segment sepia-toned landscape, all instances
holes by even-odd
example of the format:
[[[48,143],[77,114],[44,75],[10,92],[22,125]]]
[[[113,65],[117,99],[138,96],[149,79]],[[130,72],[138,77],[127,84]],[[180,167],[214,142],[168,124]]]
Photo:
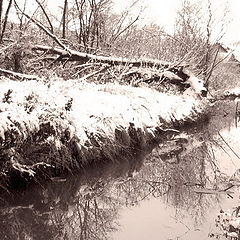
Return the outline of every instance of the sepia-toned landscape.
[[[40,239],[121,240],[167,240],[240,239],[240,169],[240,41],[232,38],[231,43],[225,39],[231,39],[231,8],[232,0],[221,5],[212,0],[200,1],[183,0],[173,7],[176,11],[172,31],[147,18],[149,4],[143,0],[122,2],[123,8],[118,8],[119,1],[105,0],[23,0],[0,0],[0,214],[0,229],[1,239],[36,240]],[[164,11],[164,0],[158,6],[162,6]]]

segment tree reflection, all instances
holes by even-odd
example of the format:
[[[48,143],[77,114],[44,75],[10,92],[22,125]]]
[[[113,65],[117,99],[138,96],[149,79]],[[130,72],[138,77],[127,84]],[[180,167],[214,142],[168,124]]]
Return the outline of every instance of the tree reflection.
[[[65,178],[55,178],[45,185],[32,186],[28,190],[2,196],[0,218],[0,229],[1,239],[65,239],[98,240],[110,239],[111,233],[118,230],[118,214],[120,208],[137,205],[150,198],[161,198],[165,203],[175,207],[176,211],[176,218],[182,218],[184,214],[191,215],[194,221],[198,223],[204,220],[204,215],[213,204],[219,200],[215,195],[205,195],[197,193],[193,189],[216,187],[216,171],[214,164],[208,132],[197,134],[196,132],[161,143],[148,155],[141,154],[117,164],[107,163],[102,163],[84,170],[77,175]]]
[[[56,178],[45,186],[33,186],[26,191],[15,192],[12,194],[3,196],[1,203],[0,222],[0,233],[3,239],[67,239],[96,240],[109,239],[109,235],[118,228],[117,220],[119,208],[123,205],[122,199],[117,194],[115,190],[115,185],[119,182],[126,178],[142,164],[143,158],[139,156],[137,159],[130,159],[117,165],[111,163],[99,164],[95,167],[92,166],[84,170],[76,176],[69,177],[65,179]]]
[[[124,183],[118,187],[118,189],[122,195],[126,196],[125,204],[134,205],[149,197],[161,197],[166,203],[176,207],[176,214],[181,214],[184,212],[192,215],[196,222],[200,222],[204,219],[204,215],[210,206],[214,204],[215,196],[207,196],[193,192],[193,189],[206,187],[214,184],[213,180],[207,175],[206,168],[207,163],[212,161],[209,151],[208,146],[201,136],[195,136],[194,139],[187,140],[186,138],[183,144],[181,140],[175,141],[175,147],[172,140],[170,143],[171,147],[171,151],[169,151],[169,146],[164,146],[161,143],[158,148],[155,148],[151,154],[145,159],[145,163],[140,172],[133,178],[128,180],[128,184]],[[214,174],[208,167],[208,173]],[[168,149],[167,154],[164,147]]]

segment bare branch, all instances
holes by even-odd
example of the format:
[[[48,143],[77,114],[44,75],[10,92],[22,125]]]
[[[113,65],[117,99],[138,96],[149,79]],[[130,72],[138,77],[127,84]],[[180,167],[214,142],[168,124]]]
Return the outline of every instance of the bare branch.
[[[26,17],[29,19],[41,29],[49,36],[60,46],[69,53],[67,46],[65,46],[59,38],[48,30],[48,29],[36,20],[30,17],[29,15],[22,11],[16,2],[16,0],[14,0],[15,5],[20,12]]]
[[[136,22],[139,20],[140,14],[135,18],[135,20],[130,23],[130,24],[120,31],[118,33],[113,39],[112,41],[114,42],[120,35],[128,29]]]
[[[7,70],[0,68],[0,74],[4,75],[5,76],[11,76],[18,79],[22,80],[26,79],[31,80],[35,80],[39,79],[39,77],[34,75],[23,74],[14,72],[9,70]]]
[[[45,16],[49,24],[51,33],[55,32],[54,31],[53,26],[50,19],[49,18],[49,17],[45,9],[42,4],[39,0],[35,0],[43,12],[43,13]]]
[[[106,70],[111,67],[110,65],[106,65],[104,66],[99,70],[91,73],[87,75],[86,75],[79,80],[87,80],[89,78],[93,77],[93,76],[98,74]]]

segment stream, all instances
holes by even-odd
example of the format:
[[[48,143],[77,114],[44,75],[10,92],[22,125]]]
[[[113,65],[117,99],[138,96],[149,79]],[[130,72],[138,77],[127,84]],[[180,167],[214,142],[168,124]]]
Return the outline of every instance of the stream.
[[[209,235],[216,232],[221,233],[215,225],[215,219],[221,209],[227,210],[240,205],[240,170],[240,123],[235,118],[235,104],[230,102],[221,103],[209,113],[209,120],[183,132],[174,138],[158,144],[150,154],[140,153],[134,158],[115,163],[103,162],[82,170],[79,174],[60,178],[52,178],[50,182],[31,185],[26,188],[0,194],[0,233],[1,239],[46,240],[50,239],[111,240],[180,240],[199,240],[210,239]],[[221,239],[227,239],[221,235]]]

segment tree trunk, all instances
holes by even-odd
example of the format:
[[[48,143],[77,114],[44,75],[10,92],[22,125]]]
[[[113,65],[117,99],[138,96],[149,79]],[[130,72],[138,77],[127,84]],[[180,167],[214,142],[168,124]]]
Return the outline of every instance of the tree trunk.
[[[2,10],[3,4],[3,0],[0,0],[0,34],[2,30]]]
[[[68,1],[66,0],[64,2],[63,17],[63,23],[62,34],[62,38],[66,38],[66,24],[67,10]]]
[[[6,11],[3,23],[3,25],[1,30],[0,41],[1,44],[3,37],[5,31],[8,18],[8,15],[12,4],[12,0],[10,0]],[[2,5],[2,2],[1,3]]]

